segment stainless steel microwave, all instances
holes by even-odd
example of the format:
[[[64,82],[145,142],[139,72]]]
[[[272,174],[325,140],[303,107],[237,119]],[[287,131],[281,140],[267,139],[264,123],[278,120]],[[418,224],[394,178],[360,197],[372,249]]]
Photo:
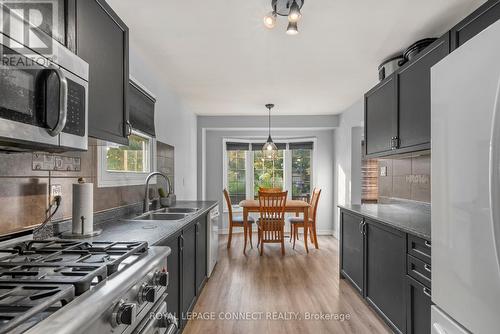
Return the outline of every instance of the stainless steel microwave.
[[[36,151],[59,152],[73,150],[87,150],[88,140],[88,92],[89,70],[88,64],[56,41],[51,40],[50,55],[45,49],[42,53],[35,48],[27,46],[21,41],[2,31],[0,37],[0,151]]]

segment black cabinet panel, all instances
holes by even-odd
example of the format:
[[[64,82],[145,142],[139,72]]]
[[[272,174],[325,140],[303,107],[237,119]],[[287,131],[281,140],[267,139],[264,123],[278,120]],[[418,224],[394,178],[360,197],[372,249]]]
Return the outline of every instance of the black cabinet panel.
[[[398,110],[399,148],[417,148],[421,149],[430,148],[430,132],[431,128],[430,124],[431,114],[431,87],[430,68],[449,54],[449,35],[446,34],[424,50],[417,58],[406,65],[397,73],[398,78],[397,82],[398,88]]]
[[[206,216],[202,216],[196,224],[197,228],[196,241],[196,278],[197,296],[201,291],[205,282],[207,271],[207,231]]]
[[[384,152],[391,152],[393,143],[392,138],[397,136],[397,110],[396,77],[391,75],[369,92],[365,94],[365,139],[366,155]]]
[[[500,0],[490,0],[484,4],[457,25],[451,30],[451,49],[454,50],[495,22],[500,18]]]
[[[366,235],[366,271],[365,275],[366,297],[369,302],[375,307],[386,321],[393,329],[402,333],[405,332],[406,325],[405,302],[406,251],[406,242],[405,234],[370,221],[366,220],[367,224]]]
[[[406,297],[407,301],[407,334],[431,334],[431,304],[432,306],[431,297],[431,290],[410,277],[407,277]]]
[[[340,243],[341,251],[340,258],[341,274],[352,282],[359,292],[362,293],[363,289],[363,262],[364,258],[363,255],[364,245],[362,229],[363,218],[343,211],[341,211],[340,232],[341,238]]]
[[[180,241],[179,238],[180,234],[176,234],[168,239],[168,241],[162,245],[170,247],[171,253],[167,260],[167,268],[169,275],[169,284],[167,288],[167,300],[168,312],[172,313],[179,319],[181,315],[180,304],[180,298],[181,278],[180,274],[181,267],[179,245]]]
[[[127,135],[128,109],[127,101],[129,77],[128,48],[128,29],[104,0],[76,0],[76,53],[89,64],[89,95],[88,108],[89,136],[113,142],[128,145]]]
[[[183,230],[181,243],[182,247],[182,312],[185,314],[191,310],[195,300],[196,294],[196,224],[193,223]]]

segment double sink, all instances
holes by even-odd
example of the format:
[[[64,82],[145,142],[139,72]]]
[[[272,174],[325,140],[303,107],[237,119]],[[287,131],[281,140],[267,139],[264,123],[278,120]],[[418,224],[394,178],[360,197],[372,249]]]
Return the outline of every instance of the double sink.
[[[196,213],[200,209],[196,208],[164,208],[162,209],[148,212],[137,217],[132,220],[137,221],[178,221],[182,220],[187,217]]]

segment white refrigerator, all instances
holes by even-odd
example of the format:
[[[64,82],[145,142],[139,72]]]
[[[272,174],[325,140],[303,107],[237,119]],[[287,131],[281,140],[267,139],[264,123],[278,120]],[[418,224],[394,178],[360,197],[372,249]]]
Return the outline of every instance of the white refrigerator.
[[[500,20],[456,50],[431,69],[431,90],[432,192],[432,300],[435,304],[432,308],[432,334],[472,333],[483,334],[500,333],[500,134]]]

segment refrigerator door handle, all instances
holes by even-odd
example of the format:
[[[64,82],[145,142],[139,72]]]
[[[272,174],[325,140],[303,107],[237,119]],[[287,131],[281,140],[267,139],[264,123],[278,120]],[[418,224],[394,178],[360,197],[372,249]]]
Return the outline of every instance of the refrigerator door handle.
[[[500,208],[498,204],[500,199],[500,140],[500,79],[497,88],[497,92],[495,100],[495,104],[493,114],[493,119],[491,133],[489,158],[490,162],[489,169],[489,174],[490,184],[489,195],[493,234],[496,256],[499,272],[500,274]]]
[[[433,323],[432,328],[432,333],[439,334],[447,334],[447,333],[441,325],[437,323]]]

